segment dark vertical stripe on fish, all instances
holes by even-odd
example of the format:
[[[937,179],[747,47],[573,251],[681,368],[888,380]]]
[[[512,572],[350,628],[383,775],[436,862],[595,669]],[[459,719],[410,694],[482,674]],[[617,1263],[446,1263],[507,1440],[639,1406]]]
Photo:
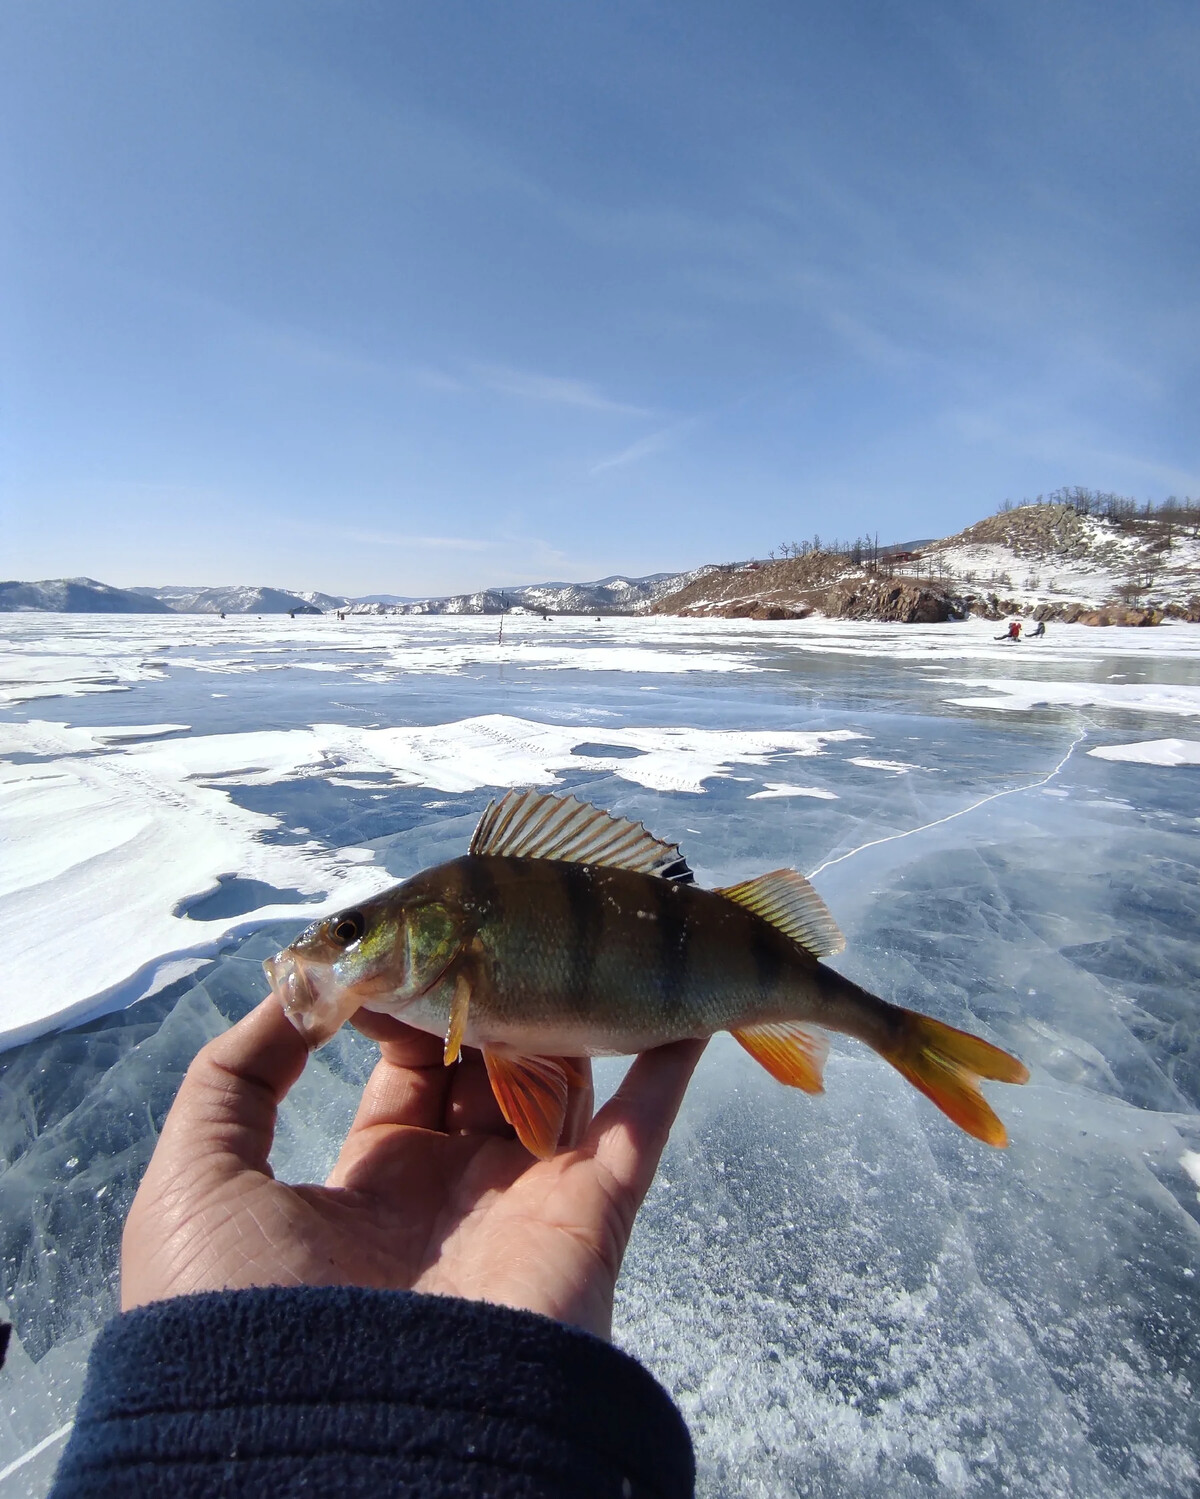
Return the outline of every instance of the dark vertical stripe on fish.
[[[463,885],[462,896],[464,903],[472,907],[476,922],[488,916],[500,922],[504,915],[502,898],[488,856],[468,856],[458,862],[463,874]]]
[[[602,936],[604,921],[604,907],[589,870],[584,866],[563,864],[561,868],[564,876],[569,912],[569,957],[566,986],[566,996],[575,1012],[580,1015],[587,1010],[596,959]]]
[[[783,966],[779,940],[769,925],[757,917],[751,922],[750,933],[751,952],[762,997],[769,998],[777,991],[782,975]]]
[[[689,967],[691,931],[684,900],[679,897],[681,893],[671,881],[657,881],[658,911],[658,923],[661,956],[660,993],[665,1017],[674,1017],[682,1010]]]

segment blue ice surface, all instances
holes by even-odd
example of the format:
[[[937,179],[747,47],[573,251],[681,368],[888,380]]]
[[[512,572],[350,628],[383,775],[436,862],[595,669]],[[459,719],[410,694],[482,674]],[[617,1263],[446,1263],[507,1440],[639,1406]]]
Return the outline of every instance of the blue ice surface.
[[[563,774],[563,787],[679,840],[702,883],[726,883],[781,864],[812,871],[849,941],[836,966],[879,994],[984,1034],[1030,1063],[1030,1085],[989,1090],[1013,1137],[1008,1152],[992,1152],[960,1133],[873,1054],[836,1039],[820,1099],[781,1089],[726,1037],[709,1046],[634,1238],[620,1288],[615,1335],[672,1389],[696,1436],[702,1495],[965,1495],[1194,1496],[1200,1489],[1200,1202],[1182,1158],[1200,1149],[1200,772],[1088,759],[1089,744],[1186,734],[1178,719],[1097,709],[1003,713],[949,706],[950,690],[914,660],[808,654],[761,632],[748,643],[710,642],[765,668],[751,673],[630,674],[481,665],[378,682],[312,672],[276,652],[277,670],[216,677],[181,668],[124,693],[36,702],[11,715],[87,724],[189,723],[196,734],[313,724],[436,724],[487,712],[581,726],[581,745],[603,745],[606,727],[849,729],[864,735],[813,757],[734,767],[699,796],[661,793],[586,767]],[[265,994],[260,962],[306,923],[297,915],[236,938],[197,974],[130,1008],[0,1054],[0,1287],[17,1335],[0,1383],[0,1475],[0,1497],[44,1494],[62,1441],[22,1459],[69,1421],[91,1335],[114,1307],[121,1222],[183,1072],[196,1049]],[[387,784],[356,789],[311,779],[228,790],[231,797],[334,846],[363,842],[395,877],[460,852],[493,787],[456,795]],[[283,1109],[273,1162],[280,1177],[319,1180],[334,1158],[375,1049],[348,1028],[314,1058]],[[1038,666],[1047,680],[1153,679],[1167,667],[1114,655]],[[769,782],[832,790],[838,799],[747,799]],[[966,807],[1047,776],[1083,728],[1088,734],[1050,784]],[[207,900],[264,897],[231,881]],[[851,764],[853,757],[910,764],[903,774]],[[598,1063],[601,1088],[613,1087],[623,1063]],[[1169,680],[1196,681],[1196,666],[1172,661]]]

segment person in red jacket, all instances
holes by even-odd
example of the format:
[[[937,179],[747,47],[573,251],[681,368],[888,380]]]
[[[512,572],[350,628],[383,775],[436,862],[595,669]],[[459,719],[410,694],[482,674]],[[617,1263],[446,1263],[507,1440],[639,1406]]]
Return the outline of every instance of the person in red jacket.
[[[51,1499],[309,1494],[454,1496],[688,1499],[695,1479],[690,1437],[670,1397],[641,1366],[609,1343],[615,1282],[634,1222],[703,1045],[680,1042],[637,1057],[616,1095],[593,1118],[590,1070],[582,1060],[570,1100],[563,1148],[549,1161],[531,1158],[500,1115],[478,1053],[445,1068],[441,1041],[386,1017],[360,1012],[361,1025],[382,1047],[335,1168],[324,1186],[280,1183],[268,1163],[278,1106],[304,1069],[308,1048],[273,996],[199,1053],[180,1088],[125,1224],[121,1270],[121,1314],[100,1333]]]

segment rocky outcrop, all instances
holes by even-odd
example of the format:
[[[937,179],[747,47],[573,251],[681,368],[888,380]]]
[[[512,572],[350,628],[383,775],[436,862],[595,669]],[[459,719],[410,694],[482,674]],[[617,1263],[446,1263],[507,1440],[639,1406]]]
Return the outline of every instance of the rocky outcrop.
[[[764,620],[796,620],[817,612],[831,617],[905,623],[937,623],[967,617],[968,604],[935,579],[889,577],[869,566],[850,569],[847,559],[822,553],[806,557],[722,567],[657,602],[653,612],[695,618],[734,618]]]
[[[1061,559],[1086,556],[1091,538],[1084,521],[1069,505],[1025,505],[987,517],[954,536],[934,544],[934,550],[945,547],[979,545],[998,545],[1006,547],[1018,557],[1037,559],[1052,556]]]
[[[1098,607],[1076,603],[1075,604],[1039,605],[1032,612],[1031,617],[1036,620],[1045,620],[1063,623],[1077,623],[1095,626],[1147,626],[1160,624],[1165,616],[1165,611],[1154,607],[1135,607],[1118,604],[1108,604]]]
[[[676,589],[664,594],[653,604],[650,612],[687,617],[711,617],[796,619],[823,607],[826,590],[849,569],[846,557],[817,552],[808,556],[722,565],[701,570]]]
[[[1140,607],[1112,603],[1099,606],[1079,602],[1043,603],[1031,608],[1027,605],[991,594],[984,597],[969,596],[963,600],[972,616],[994,620],[1020,616],[1039,621],[1096,626],[1151,626],[1161,624],[1166,617],[1200,622],[1200,600],[1195,601],[1197,606],[1191,613],[1187,607],[1173,605],[1162,608],[1152,606]]]
[[[741,618],[759,620],[792,620],[805,618],[814,611],[806,602],[788,605],[755,597],[720,602],[709,606],[683,607],[678,611],[679,617],[706,618]]]
[[[937,583],[912,580],[861,578],[845,580],[835,585],[826,596],[824,613],[832,617],[907,623],[939,623],[964,617],[967,611],[963,602]]]
[[[1084,612],[1076,622],[1093,626],[1151,626],[1161,624],[1164,616],[1161,610],[1153,608],[1133,608],[1125,606],[1107,606],[1102,609]]]

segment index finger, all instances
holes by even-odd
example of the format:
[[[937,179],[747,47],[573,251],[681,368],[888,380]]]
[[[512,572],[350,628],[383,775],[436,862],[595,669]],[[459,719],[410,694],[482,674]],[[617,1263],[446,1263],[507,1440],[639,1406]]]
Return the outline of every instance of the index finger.
[[[707,1044],[704,1040],[686,1040],[665,1045],[638,1055],[615,1094],[596,1115],[584,1143],[598,1163],[605,1167],[624,1194],[635,1214],[651,1184],[693,1072]]]

